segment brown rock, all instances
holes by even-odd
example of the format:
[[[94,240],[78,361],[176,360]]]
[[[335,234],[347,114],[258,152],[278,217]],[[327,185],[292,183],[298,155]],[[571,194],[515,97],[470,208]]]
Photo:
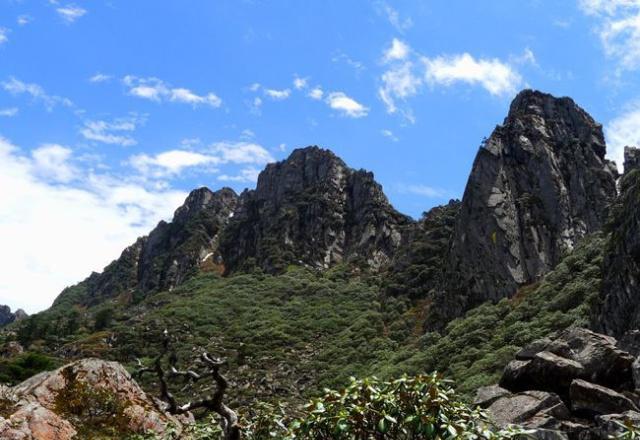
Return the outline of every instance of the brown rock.
[[[77,433],[73,426],[68,422],[50,410],[42,406],[36,402],[31,402],[22,406],[13,414],[7,419],[0,420],[0,438],[7,440],[63,440],[72,439]]]
[[[501,397],[488,407],[487,411],[498,426],[504,427],[510,424],[520,424],[532,418],[539,413],[552,408],[559,409],[558,405],[564,405],[557,395],[551,393],[540,391],[528,391],[503,397]]]

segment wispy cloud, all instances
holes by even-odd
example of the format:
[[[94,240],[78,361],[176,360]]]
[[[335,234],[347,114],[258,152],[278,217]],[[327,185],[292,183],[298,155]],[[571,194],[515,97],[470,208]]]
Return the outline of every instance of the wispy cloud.
[[[398,186],[399,192],[412,194],[429,198],[438,198],[449,197],[448,192],[442,189],[426,185],[420,184],[400,184]]]
[[[624,70],[636,70],[640,65],[640,1],[636,0],[579,0],[580,7],[585,14],[595,17],[598,21],[596,29],[606,55],[616,60],[618,65],[618,75]]]
[[[348,96],[343,92],[331,92],[325,100],[331,109],[337,110],[341,114],[353,118],[360,118],[368,115],[369,108],[358,102],[354,99]]]
[[[83,8],[72,4],[68,4],[67,6],[61,7],[56,8],[56,10],[59,15],[65,22],[69,24],[73,23],[86,14],[88,12]]]
[[[307,96],[315,100],[321,100],[323,96],[324,92],[320,86],[316,86],[308,92]]]
[[[17,21],[18,25],[23,26],[28,24],[32,22],[33,20],[31,16],[27,15],[20,15],[19,17],[18,15]]]
[[[0,27],[0,45],[1,45],[8,42],[9,41],[8,36],[9,30],[6,28]]]
[[[389,139],[394,142],[398,142],[399,140],[398,138],[391,130],[387,129],[383,129],[382,131],[381,129],[381,134],[385,137]]]
[[[0,303],[26,308],[31,313],[47,308],[63,288],[84,279],[91,271],[100,271],[138,237],[147,233],[162,219],[170,219],[173,212],[185,199],[187,193],[180,191],[148,188],[119,177],[95,173],[74,165],[74,154],[71,148],[61,145],[50,144],[37,147],[31,154],[27,154],[7,140],[0,137],[0,187],[12,189],[1,194],[0,215],[4,224],[0,231],[0,242],[12,251],[0,254],[0,266],[4,267],[0,290]],[[50,233],[53,227],[57,233]]]
[[[132,146],[137,144],[137,141],[128,134],[136,129],[139,124],[144,122],[144,118],[136,116],[125,118],[121,118],[110,122],[101,120],[93,121],[85,121],[84,126],[79,132],[85,139],[102,143],[119,145],[124,146]]]
[[[128,93],[133,96],[157,102],[166,101],[191,104],[194,108],[202,105],[217,108],[222,105],[222,99],[212,92],[200,95],[184,87],[173,87],[161,80],[153,77],[145,78],[140,78],[132,75],[128,75],[123,78],[123,82],[128,88]]]
[[[481,86],[491,94],[498,96],[512,94],[523,82],[522,77],[512,65],[496,58],[488,59],[477,59],[468,53],[430,57],[421,55],[415,51],[406,43],[395,37],[383,52],[382,61],[385,69],[381,75],[378,96],[384,104],[388,113],[398,113],[411,123],[415,121],[412,110],[406,103],[408,99],[420,93],[424,85],[448,87],[458,83]],[[536,64],[534,53],[528,47],[521,55],[512,59],[515,64]]]
[[[287,89],[278,90],[276,89],[264,89],[264,94],[270,98],[274,100],[284,100],[290,97],[291,93],[291,90],[287,88]]]
[[[382,1],[378,1],[376,4],[376,9],[380,15],[384,16],[395,29],[397,31],[401,33],[407,30],[413,26],[413,20],[409,17],[402,17],[400,13],[386,2]]]
[[[341,51],[337,51],[332,57],[332,62],[337,63],[344,63],[355,71],[357,77],[366,69],[365,64],[360,61],[354,59],[345,53]]]
[[[47,110],[50,111],[57,105],[62,105],[68,107],[73,107],[73,103],[68,99],[63,97],[47,94],[43,88],[39,85],[34,83],[26,83],[12,77],[1,83],[3,89],[13,95],[20,95],[25,94],[30,96],[35,101],[42,102]]]
[[[17,115],[19,110],[17,107],[9,107],[11,108],[6,108],[0,109],[0,116],[5,117],[12,117]]]
[[[218,180],[226,182],[241,182],[252,183],[257,181],[260,171],[260,170],[254,167],[249,167],[241,170],[239,174],[233,175],[223,174],[218,176]]]
[[[110,75],[100,73],[96,73],[91,77],[89,79],[90,82],[94,83],[98,83],[110,81],[113,77]]]
[[[148,177],[161,178],[178,175],[187,168],[215,165],[221,163],[218,157],[191,151],[181,150],[170,150],[154,155],[141,154],[133,156],[129,159],[129,163],[139,172]]]
[[[615,161],[621,171],[622,170],[624,159],[624,146],[640,146],[640,102],[635,102],[627,107],[623,112],[609,122],[605,128],[605,133],[607,144],[607,155],[610,159]]]
[[[480,85],[493,95],[513,94],[522,82],[522,77],[512,67],[498,59],[476,59],[467,53],[457,55],[441,56],[433,58],[423,58],[423,62],[426,68],[425,78],[428,84],[450,86],[458,82],[476,85]]]

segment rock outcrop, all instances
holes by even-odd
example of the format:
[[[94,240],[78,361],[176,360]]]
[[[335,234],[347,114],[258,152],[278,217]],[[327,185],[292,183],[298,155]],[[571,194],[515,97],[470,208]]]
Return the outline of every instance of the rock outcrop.
[[[224,232],[221,249],[228,272],[257,266],[268,272],[278,272],[290,264],[304,264],[317,268],[327,268],[337,263],[351,261],[376,269],[388,264],[401,242],[401,227],[412,222],[409,218],[399,213],[391,206],[372,173],[347,167],[345,163],[330,151],[315,146],[294,150],[286,160],[268,165],[259,175],[256,189],[242,192],[236,213]]]
[[[638,207],[640,200],[640,170],[632,168],[626,171],[620,183],[620,195],[613,207],[610,221],[606,228],[609,233],[609,238],[605,254],[603,269],[604,276],[599,303],[594,313],[593,322],[593,327],[599,331],[618,337],[628,331],[640,328],[640,211]]]
[[[4,326],[16,321],[22,320],[28,316],[24,310],[18,309],[14,312],[12,312],[10,307],[5,305],[0,305],[0,327]]]
[[[602,127],[569,98],[558,98],[537,91],[525,90],[514,99],[506,119],[481,146],[474,163],[465,191],[452,240],[447,263],[446,281],[435,307],[442,323],[485,301],[495,301],[514,295],[519,287],[533,282],[552,269],[566,252],[572,249],[585,235],[601,229],[607,216],[609,203],[615,198],[617,172],[614,164],[605,159],[605,145]]]
[[[517,358],[505,368],[500,384],[478,389],[476,403],[486,409],[498,425],[518,424],[526,428],[534,429],[537,438],[563,438],[585,440],[605,439],[620,433],[621,425],[615,422],[632,421],[636,423],[640,420],[639,395],[632,377],[636,357],[620,349],[618,342],[614,338],[580,328],[572,328],[563,332],[555,339],[546,338],[535,342],[518,353]]]
[[[120,364],[96,359],[84,359],[67,365],[55,371],[41,373],[12,388],[3,387],[0,391],[5,417],[0,417],[0,438],[7,439],[61,440],[75,438],[102,438],[101,434],[105,428],[112,435],[125,437],[129,435],[154,433],[160,435],[171,430],[180,433],[185,422],[190,423],[189,418],[177,418],[166,413],[153,399],[149,398]]]
[[[163,221],[147,236],[140,238],[123,252],[119,258],[106,267],[102,274],[94,273],[79,285],[63,291],[54,304],[59,304],[81,291],[80,302],[86,305],[92,305],[120,295],[133,295],[162,290],[171,290],[200,269],[224,271],[223,261],[218,249],[221,231],[232,216],[237,203],[237,196],[232,189],[226,188],[213,192],[206,188],[201,188],[191,192],[183,205],[176,210],[172,222],[168,223]]]
[[[633,170],[640,169],[640,148],[628,146],[624,148],[624,172],[625,174]]]

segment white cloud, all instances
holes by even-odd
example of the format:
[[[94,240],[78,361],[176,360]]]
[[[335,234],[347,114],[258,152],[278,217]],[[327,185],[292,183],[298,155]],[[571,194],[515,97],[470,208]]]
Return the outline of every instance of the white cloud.
[[[220,164],[220,160],[218,157],[190,151],[182,150],[171,150],[152,156],[145,154],[135,155],[129,159],[129,163],[137,170],[144,175],[148,177],[160,178],[180,174],[184,169],[199,166],[208,166]]]
[[[580,0],[579,4],[582,10],[588,15],[594,16],[599,22],[596,28],[606,55],[617,60],[618,64],[618,74],[622,70],[634,70],[640,67],[640,1],[636,0]]]
[[[12,117],[18,114],[18,110],[19,111],[17,107],[12,107],[8,108],[0,109],[0,116],[5,117]]]
[[[215,108],[220,107],[222,103],[222,101],[218,96],[213,93],[209,93],[203,96],[200,96],[185,88],[176,88],[171,90],[171,96],[170,100],[175,102],[179,102],[191,104],[195,106],[202,104],[205,104]]]
[[[342,92],[331,92],[326,99],[326,103],[333,109],[338,111],[343,115],[354,118],[358,118],[367,116],[369,109],[349,96]]]
[[[212,144],[211,148],[211,152],[219,156],[221,163],[243,163],[261,165],[276,161],[273,157],[265,148],[258,144],[249,142],[220,142]]]
[[[410,51],[410,47],[405,43],[401,41],[396,38],[392,40],[391,46],[384,52],[383,59],[386,62],[397,60],[403,60],[408,56]]]
[[[17,95],[26,94],[32,97],[33,100],[42,102],[47,110],[50,111],[57,105],[63,105],[71,108],[73,104],[69,99],[58,96],[48,95],[40,85],[33,83],[26,83],[12,77],[10,79],[1,83],[3,89],[13,95]]]
[[[422,58],[426,69],[425,79],[429,84],[449,86],[458,82],[481,85],[493,95],[501,95],[514,93],[516,89],[522,82],[522,78],[511,66],[496,59],[476,59],[467,53],[457,55],[443,56],[432,58]]]
[[[100,271],[139,236],[146,234],[162,219],[169,219],[174,211],[184,200],[187,194],[181,191],[159,190],[148,190],[120,179],[83,172],[68,183],[58,181],[50,182],[51,176],[45,176],[43,166],[57,162],[65,164],[66,147],[43,146],[30,156],[24,155],[6,139],[0,139],[0,241],[9,252],[0,253],[0,266],[4,268],[0,283],[0,303],[25,308],[29,313],[45,309],[63,288],[82,280],[93,271]],[[69,177],[63,173],[57,177]]]
[[[239,174],[235,175],[229,175],[225,174],[218,176],[218,180],[228,182],[243,182],[252,183],[257,181],[260,171],[259,169],[253,167],[249,167],[241,170]]]
[[[57,144],[45,144],[31,152],[33,173],[35,175],[55,181],[67,183],[73,180],[76,175],[77,171],[69,162],[72,155],[72,150]]]
[[[399,140],[398,138],[391,130],[387,129],[383,129],[382,131],[381,129],[381,134],[385,137],[393,141],[394,142],[398,142]]]
[[[85,121],[84,126],[79,132],[85,139],[108,144],[112,144],[124,146],[132,146],[137,144],[137,141],[127,134],[123,134],[123,132],[131,132],[135,130],[138,124],[143,123],[145,120],[134,116],[133,117],[123,118],[109,122],[101,120],[95,121]]]
[[[198,95],[189,89],[182,87],[178,87],[174,88],[160,79],[152,77],[146,78],[140,78],[132,75],[128,75],[123,78],[123,83],[129,88],[128,93],[133,96],[157,102],[166,101],[190,104],[195,107],[202,105],[218,108],[222,105],[222,101],[214,92],[209,92],[203,95]]]
[[[93,83],[98,83],[105,82],[111,80],[112,76],[104,74],[101,73],[97,73],[88,80]]]
[[[72,4],[65,5],[67,6],[57,8],[56,10],[59,15],[65,22],[69,24],[73,23],[88,12],[84,9]]]
[[[262,99],[259,97],[255,97],[252,102],[250,106],[250,110],[252,114],[260,115],[261,113],[261,107],[263,103]]]
[[[413,26],[413,22],[410,17],[402,18],[399,12],[392,7],[386,2],[377,2],[376,8],[380,14],[386,17],[389,22],[397,31],[401,33],[407,30]]]
[[[271,89],[264,89],[264,91],[265,95],[274,100],[284,100],[290,97],[291,91],[289,88],[281,90]]]
[[[316,87],[309,91],[308,96],[312,99],[317,100],[321,100],[323,96],[324,92],[320,86],[316,86]]]
[[[384,103],[389,113],[395,113],[398,109],[396,103],[397,99],[405,100],[410,97],[416,95],[419,91],[423,83],[422,78],[414,74],[414,66],[412,62],[409,61],[393,66],[383,73],[381,79],[383,84],[378,91],[379,96]]]
[[[353,59],[348,55],[342,51],[338,51],[332,58],[332,62],[336,63],[341,62],[345,63],[354,70],[357,77],[366,68],[362,62]]]
[[[1,27],[0,28],[0,45],[4,44],[4,43],[8,42],[8,36],[9,30],[5,28]]]
[[[308,79],[306,78],[302,78],[295,76],[293,82],[294,87],[296,90],[300,90],[306,88],[308,84]]]
[[[615,161],[621,171],[622,170],[624,159],[624,146],[640,146],[640,102],[635,105],[631,106],[623,113],[609,122],[606,126],[605,132],[607,143],[607,157]]]
[[[447,197],[447,192],[441,189],[425,185],[400,185],[400,192],[413,194],[429,198],[438,198]]]
[[[19,15],[17,19],[17,23],[21,26],[23,26],[30,23],[34,19],[28,15]]]
[[[250,142],[242,141],[238,142],[218,142],[198,151],[194,151],[183,149],[173,149],[154,155],[142,154],[134,155],[127,162],[138,171],[143,177],[156,179],[177,176],[187,169],[196,169],[205,170],[209,173],[218,172],[216,167],[226,164],[240,164],[263,165],[275,160],[265,148],[258,144]]]

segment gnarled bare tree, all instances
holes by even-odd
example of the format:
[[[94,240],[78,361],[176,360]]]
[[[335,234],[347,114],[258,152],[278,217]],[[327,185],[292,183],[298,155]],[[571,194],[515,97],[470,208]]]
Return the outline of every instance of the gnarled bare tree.
[[[135,372],[136,377],[141,377],[146,373],[155,373],[158,379],[160,387],[160,397],[167,405],[166,411],[172,414],[183,414],[200,408],[217,413],[220,417],[220,423],[225,440],[241,440],[242,432],[237,414],[223,402],[228,386],[228,381],[220,372],[220,367],[225,364],[223,360],[215,358],[204,352],[200,354],[200,359],[207,370],[203,373],[197,372],[193,369],[181,370],[177,369],[177,358],[173,352],[168,357],[169,370],[165,372],[164,361],[165,357],[169,354],[171,337],[166,329],[163,334],[162,349],[154,361],[153,366],[146,367],[138,360],[140,369]],[[180,405],[169,389],[168,382],[177,378],[181,378],[189,383],[193,384],[207,377],[212,378],[216,385],[213,395]]]

